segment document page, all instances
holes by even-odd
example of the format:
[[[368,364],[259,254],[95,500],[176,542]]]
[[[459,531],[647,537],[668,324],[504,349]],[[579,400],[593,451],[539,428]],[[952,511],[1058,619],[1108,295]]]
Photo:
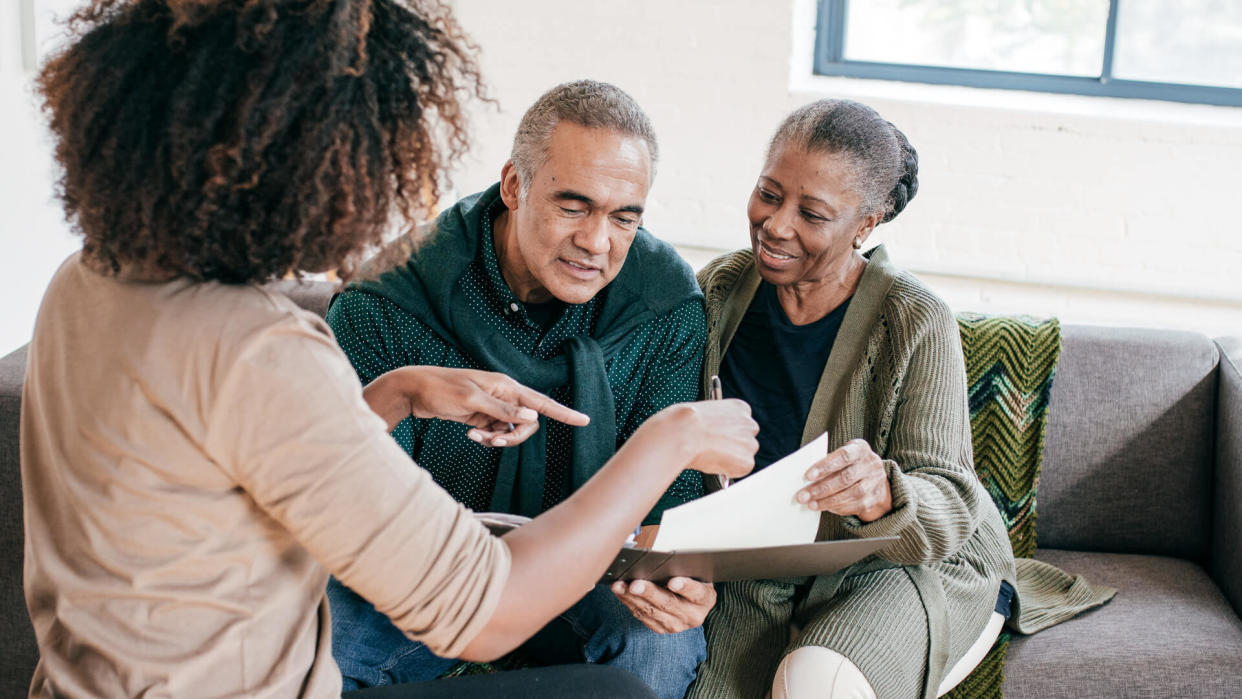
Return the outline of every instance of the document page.
[[[806,485],[805,474],[812,464],[828,454],[826,433],[795,452],[727,488],[664,512],[652,549],[656,551],[674,551],[768,547],[814,542],[821,514],[794,500],[799,489]]]

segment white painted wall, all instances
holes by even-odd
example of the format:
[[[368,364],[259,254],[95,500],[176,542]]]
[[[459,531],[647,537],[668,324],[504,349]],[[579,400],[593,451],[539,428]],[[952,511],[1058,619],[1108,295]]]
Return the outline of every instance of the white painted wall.
[[[629,91],[649,111],[661,139],[662,158],[646,221],[652,231],[677,245],[694,264],[746,243],[744,210],[767,137],[788,110],[820,96],[846,96],[866,102],[904,129],[921,154],[921,192],[905,213],[876,233],[899,263],[917,272],[960,310],[1058,315],[1063,321],[1194,329],[1210,335],[1242,335],[1242,229],[1234,212],[1242,143],[1242,109],[811,77],[810,60],[814,21],[814,0],[628,0],[624,2],[454,0],[457,17],[481,48],[482,66],[498,106],[476,105],[476,148],[457,168],[455,189],[464,195],[496,180],[521,113],[543,90],[560,81],[583,77],[607,80]],[[78,244],[67,234],[51,195],[50,157],[15,48],[15,1],[0,0],[0,202],[7,223],[0,229],[0,286],[5,310],[0,329],[0,354],[27,339],[40,294],[57,263]]]
[[[55,178],[50,144],[30,81],[34,74],[24,60],[19,9],[26,0],[0,0],[0,222],[0,322],[0,357],[23,344],[30,338],[36,312],[45,286],[64,258],[80,247],[80,239],[68,233],[61,207],[53,196]],[[34,27],[36,37],[51,38],[50,12],[62,10],[68,0],[43,0]]]
[[[815,9],[813,0],[715,0],[584,3],[573,0],[526,0],[520,3],[456,0],[457,17],[481,47],[484,71],[500,110],[479,109],[478,146],[455,180],[461,193],[480,189],[496,178],[520,114],[543,90],[560,81],[583,77],[610,81],[629,91],[649,111],[660,138],[662,160],[646,219],[651,231],[677,244],[695,264],[747,243],[744,208],[767,139],[785,113],[822,96],[846,96],[872,105],[906,132],[921,154],[920,194],[899,218],[876,231],[896,260],[929,281],[956,309],[1060,316],[1064,321],[1194,329],[1212,335],[1242,335],[1242,226],[1231,209],[1242,155],[1242,109],[812,77],[810,65]]]

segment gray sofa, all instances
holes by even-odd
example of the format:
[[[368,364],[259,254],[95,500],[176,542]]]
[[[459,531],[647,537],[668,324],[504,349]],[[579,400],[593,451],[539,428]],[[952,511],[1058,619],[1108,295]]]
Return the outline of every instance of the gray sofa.
[[[1034,636],[1013,639],[1006,668],[1005,691],[1012,697],[1242,697],[1242,466],[1242,347],[1191,333],[1069,325],[1063,328],[1063,350],[1052,394],[1042,476],[1038,492],[1038,557],[1120,591],[1110,604]],[[26,348],[0,359],[0,561],[0,620],[6,632],[0,642],[0,697],[23,697],[37,654],[20,584],[23,545],[18,447],[18,423]],[[283,289],[305,307],[324,313],[331,289],[326,284],[283,285]]]

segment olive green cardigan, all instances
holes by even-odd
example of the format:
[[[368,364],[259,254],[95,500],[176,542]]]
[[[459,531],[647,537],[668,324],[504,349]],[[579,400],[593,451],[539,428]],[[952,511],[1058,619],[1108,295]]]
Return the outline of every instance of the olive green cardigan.
[[[988,619],[1002,578],[1018,591],[1011,629],[1030,634],[1108,600],[1114,591],[1095,588],[1046,564],[1025,560],[1015,562],[1002,518],[974,473],[964,364],[956,320],[946,305],[915,277],[891,265],[882,246],[867,252],[868,263],[848,309],[818,385],[803,432],[804,445],[827,429],[830,450],[863,437],[884,461],[892,493],[893,511],[872,523],[824,512],[819,533],[820,540],[892,535],[901,539],[878,555],[839,573],[803,582],[788,611],[804,628],[795,645],[829,645],[859,666],[881,696],[908,692],[912,676],[924,696],[934,696],[942,675],[970,647]],[[746,696],[769,683],[787,639],[759,630],[778,612],[772,591],[758,591],[759,582],[724,590],[708,622],[709,654],[690,696]],[[761,281],[749,249],[719,257],[699,272],[709,323],[704,379],[718,372],[724,354]],[[866,619],[819,619],[841,611],[833,598],[848,591],[865,575],[870,596],[893,586],[893,604],[867,607]]]

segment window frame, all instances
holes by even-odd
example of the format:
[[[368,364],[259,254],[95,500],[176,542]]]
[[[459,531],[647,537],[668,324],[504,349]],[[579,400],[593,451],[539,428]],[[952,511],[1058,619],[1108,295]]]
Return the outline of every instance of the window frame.
[[[1117,79],[1112,74],[1119,0],[1110,0],[1101,72],[1098,78],[1022,72],[847,60],[844,55],[848,0],[818,0],[818,10],[813,68],[816,75],[897,81],[1094,96],[1145,99],[1224,106],[1242,106],[1242,88]]]

